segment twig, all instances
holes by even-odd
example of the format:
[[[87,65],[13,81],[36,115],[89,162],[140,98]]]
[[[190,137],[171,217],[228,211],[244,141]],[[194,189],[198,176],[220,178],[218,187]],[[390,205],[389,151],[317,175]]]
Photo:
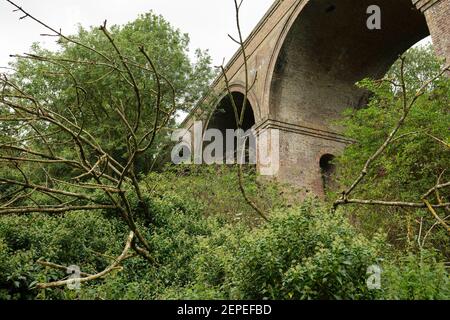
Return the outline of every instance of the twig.
[[[434,208],[427,199],[423,199],[423,201],[428,209],[433,215],[440,224],[449,232],[450,232],[450,228],[445,222],[437,213]],[[450,206],[450,204],[445,204],[447,205],[443,205],[446,207]]]
[[[406,91],[406,85],[404,77],[404,72],[405,60],[402,56],[401,61],[401,79],[403,110],[403,114],[382,145],[378,148],[376,152],[369,157],[359,175],[353,183],[347,190],[343,191],[341,199],[335,201],[333,206],[335,211],[339,205],[350,203],[370,204],[389,205],[396,205],[395,202],[389,202],[392,204],[387,204],[383,201],[367,200],[350,200],[348,199],[350,195],[364,179],[367,174],[372,164],[387,148],[394,140],[395,136],[402,126],[418,98],[424,94],[424,90],[433,82],[444,74],[450,68],[450,64],[442,69],[439,73],[429,80],[424,83],[416,92],[412,99],[408,103],[408,99]],[[405,202],[397,202],[401,206],[405,206]],[[412,206],[415,207],[417,203]]]
[[[394,201],[369,200],[357,199],[343,199],[335,201],[339,204],[339,205],[344,204],[358,204],[376,206],[374,205],[385,206],[395,207],[416,208],[426,208],[427,206],[423,203],[410,202]],[[430,204],[433,208],[444,208],[450,206],[450,203],[443,203],[445,204],[432,205]]]
[[[49,262],[40,260],[39,260],[35,263],[42,265],[42,266],[51,268],[59,270],[66,272],[68,272],[69,268],[64,266]],[[84,277],[88,277],[92,276],[91,274],[80,272],[80,275]]]
[[[116,269],[117,266],[126,259],[131,256],[127,255],[134,237],[134,233],[131,231],[127,239],[126,244],[122,252],[116,259],[113,263],[104,270],[94,275],[87,276],[82,278],[70,279],[47,283],[39,283],[37,286],[38,289],[45,289],[59,287],[69,285],[75,283],[82,283],[90,281],[96,280],[103,277],[112,271]]]

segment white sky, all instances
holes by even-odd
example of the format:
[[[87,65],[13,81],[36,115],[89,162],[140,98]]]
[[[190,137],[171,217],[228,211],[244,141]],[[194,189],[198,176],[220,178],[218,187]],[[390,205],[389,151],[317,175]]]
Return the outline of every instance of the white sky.
[[[106,18],[109,24],[123,24],[136,18],[138,14],[152,10],[156,13],[164,16],[173,26],[190,35],[191,41],[191,52],[196,48],[209,49],[215,65],[221,64],[223,59],[229,60],[238,48],[228,37],[228,33],[235,35],[234,6],[233,0],[12,0],[24,9],[56,29],[61,28],[64,34],[70,34],[76,31],[78,22],[85,27],[92,26],[99,26]],[[53,39],[39,36],[47,31],[29,19],[19,20],[20,12],[12,13],[13,7],[5,0],[0,0],[0,66],[6,66],[10,60],[9,55],[27,52],[31,44],[36,41],[40,41],[50,48],[54,46]],[[241,16],[241,22],[244,33],[248,35],[271,5],[274,0],[244,0]]]
[[[109,24],[122,24],[134,20],[139,14],[152,10],[156,13],[164,16],[173,26],[190,35],[191,41],[191,53],[197,48],[209,49],[215,66],[221,64],[224,58],[226,63],[238,49],[236,44],[228,38],[228,34],[235,35],[236,30],[233,0],[13,0],[27,11],[56,29],[61,28],[64,34],[71,34],[76,31],[78,22],[85,27],[98,26],[107,18]],[[36,41],[44,43],[46,47],[55,48],[54,38],[41,37],[39,33],[47,33],[45,29],[29,19],[18,20],[21,14],[17,12],[12,12],[13,8],[6,0],[0,0],[0,67],[7,66],[10,54],[21,54],[28,51],[31,44]],[[241,24],[245,36],[247,36],[275,0],[244,0],[241,15]],[[426,41],[430,41],[429,37]]]

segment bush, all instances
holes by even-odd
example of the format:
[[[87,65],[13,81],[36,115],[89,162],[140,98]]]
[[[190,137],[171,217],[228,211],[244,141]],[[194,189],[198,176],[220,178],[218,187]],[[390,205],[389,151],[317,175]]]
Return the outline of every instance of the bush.
[[[157,262],[154,266],[138,256],[123,263],[123,269],[115,271],[102,279],[84,284],[79,292],[63,288],[36,292],[33,288],[35,282],[59,280],[67,275],[60,271],[41,267],[35,261],[42,259],[64,265],[79,265],[84,272],[94,273],[106,267],[112,260],[105,255],[116,256],[122,249],[127,231],[125,226],[109,212],[72,213],[61,216],[34,215],[0,217],[0,299],[253,299],[445,299],[449,297],[448,274],[437,258],[424,253],[420,256],[411,254],[404,258],[396,251],[398,258],[388,258],[392,252],[380,235],[370,239],[360,234],[343,213],[332,214],[325,205],[312,199],[292,208],[279,208],[272,213],[270,222],[256,227],[252,224],[231,222],[225,215],[205,216],[203,199],[169,191],[146,196],[152,216],[152,224],[140,222],[139,226],[151,247],[151,253]],[[375,264],[383,268],[381,290],[369,290],[366,284],[368,267]]]
[[[169,165],[163,173],[153,173],[143,179],[143,186],[149,190],[152,196],[157,195],[162,196],[175,195],[186,203],[194,203],[201,214],[206,217],[212,216],[224,218],[231,223],[244,222],[251,225],[258,225],[262,220],[244,200],[239,189],[236,167],[223,165],[212,166],[182,165]],[[286,188],[285,186],[257,178],[254,168],[246,167],[244,183],[246,191],[251,198],[265,211],[269,211],[275,208],[286,208],[299,202],[295,193],[292,187]],[[145,184],[151,182],[151,187]]]
[[[148,199],[149,207],[152,214],[152,222],[150,226],[140,225],[141,229],[149,241],[152,257],[156,260],[156,264],[152,265],[140,258],[129,259],[123,263],[124,271],[106,277],[104,281],[87,290],[83,289],[79,294],[84,299],[160,299],[165,296],[169,297],[172,288],[182,288],[194,282],[195,269],[192,260],[200,253],[198,244],[201,239],[210,237],[224,226],[224,219],[213,217],[204,217],[195,198],[188,201],[172,193]]]
[[[91,273],[106,267],[110,262],[104,255],[115,255],[120,252],[125,232],[114,219],[105,219],[100,212],[76,212],[61,216],[49,216],[37,214],[24,216],[5,216],[0,218],[0,297],[6,299],[26,299],[36,297],[36,292],[32,289],[36,281],[55,281],[67,276],[64,272],[52,269],[47,270],[35,262],[39,260],[51,261],[63,265],[78,265],[85,272]],[[62,290],[47,291],[52,297],[52,293],[61,298]]]
[[[429,251],[422,251],[417,254],[410,253],[384,266],[384,270],[382,279],[383,287],[383,292],[382,296],[386,299],[415,300],[446,300],[450,299],[450,286],[449,275],[445,269],[445,265],[437,260],[435,254]]]
[[[299,208],[279,211],[272,216],[271,222],[257,229],[251,231],[241,227],[226,228],[199,242],[199,253],[193,260],[195,280],[191,285],[180,289],[177,298],[198,298],[203,291],[209,295],[237,299],[358,299],[374,297],[374,293],[366,289],[367,267],[377,262],[378,253],[381,248],[379,241],[369,241],[357,235],[355,231],[345,220],[343,216],[334,216],[323,207],[313,202],[308,202]],[[216,292],[212,294],[212,288],[216,288]],[[177,290],[170,290],[171,295]]]

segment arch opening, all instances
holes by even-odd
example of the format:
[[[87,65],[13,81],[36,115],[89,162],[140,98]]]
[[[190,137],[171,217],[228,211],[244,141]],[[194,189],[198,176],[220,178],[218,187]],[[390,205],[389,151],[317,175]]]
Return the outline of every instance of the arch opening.
[[[328,191],[335,190],[336,186],[336,183],[334,177],[335,177],[336,167],[334,163],[335,156],[331,154],[324,154],[320,159],[319,164],[320,166],[322,179],[323,189],[325,193]]]
[[[231,98],[227,95],[221,99],[212,115],[207,128],[213,128],[221,130],[232,129],[237,129],[236,120]],[[255,125],[255,118],[253,110],[251,104],[247,98],[246,105],[246,110],[245,110],[243,126],[242,125],[243,130],[248,130]],[[236,92],[232,94],[233,100],[237,107],[239,115],[241,113],[244,99],[244,94]]]
[[[278,55],[275,65],[271,83],[270,96],[271,116],[279,120],[333,132],[339,131],[339,127],[334,122],[345,108],[352,107],[357,108],[365,105],[368,93],[356,87],[355,83],[367,77],[377,78],[383,76],[399,56],[417,42],[429,35],[429,31],[424,15],[414,8],[411,0],[333,0],[314,0],[307,3],[291,26]],[[378,5],[381,9],[381,30],[370,30],[367,26],[367,8],[371,5]]]
[[[256,164],[256,137],[252,129],[255,124],[255,118],[252,106],[247,98],[243,124],[241,128],[243,131],[244,136],[238,136],[236,119],[232,101],[229,95],[226,95],[218,104],[209,121],[207,129],[216,129],[221,132],[223,139],[223,153],[224,163],[230,164],[232,158],[235,163]],[[242,110],[244,99],[244,94],[237,92],[231,94],[238,111],[238,115],[240,115]]]
[[[403,52],[430,34],[425,16],[415,8],[411,0],[308,0],[298,6],[286,26],[286,31],[280,38],[281,43],[274,59],[269,86],[269,116],[290,130],[282,130],[280,141],[281,165],[277,176],[281,180],[312,191],[318,195],[323,195],[325,190],[334,188],[332,159],[329,155],[317,163],[324,154],[339,154],[349,142],[339,134],[343,131],[339,124],[343,111],[348,108],[360,108],[366,105],[369,97],[368,92],[354,85],[364,78],[381,78]],[[381,8],[381,29],[369,29],[367,22],[371,16],[366,9],[375,4]],[[299,175],[297,169],[300,165],[304,168]]]

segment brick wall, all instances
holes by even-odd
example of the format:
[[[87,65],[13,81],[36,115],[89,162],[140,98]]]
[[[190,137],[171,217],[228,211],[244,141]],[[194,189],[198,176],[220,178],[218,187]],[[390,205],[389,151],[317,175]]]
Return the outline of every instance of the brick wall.
[[[450,62],[450,0],[413,0],[413,2],[419,10],[420,9],[425,14],[435,48],[436,52]]]

